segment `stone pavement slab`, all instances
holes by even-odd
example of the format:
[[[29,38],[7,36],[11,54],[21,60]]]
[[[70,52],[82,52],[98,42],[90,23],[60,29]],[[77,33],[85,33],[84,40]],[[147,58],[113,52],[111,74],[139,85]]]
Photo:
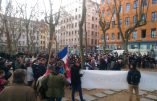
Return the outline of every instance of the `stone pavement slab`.
[[[145,91],[140,90],[139,93],[139,95],[143,95],[148,93]]]
[[[157,96],[153,95],[147,95],[146,98],[153,99],[153,100],[157,100]]]
[[[83,97],[85,101],[92,101],[96,100],[96,97],[91,96],[87,94],[84,94]],[[74,98],[77,99],[79,101],[80,101],[80,97],[78,96]]]
[[[105,90],[103,93],[110,95],[116,93],[113,91],[109,90]]]
[[[119,89],[113,89],[115,90],[111,90],[114,91],[119,92],[124,91]]]
[[[141,98],[140,101],[155,101],[150,99],[145,98]]]
[[[91,88],[86,88],[85,90],[86,90],[90,91],[95,89]]]
[[[97,93],[93,95],[100,98],[107,96],[106,94],[102,93]]]
[[[63,99],[62,97],[62,101],[71,101],[69,100],[68,99],[64,97]]]

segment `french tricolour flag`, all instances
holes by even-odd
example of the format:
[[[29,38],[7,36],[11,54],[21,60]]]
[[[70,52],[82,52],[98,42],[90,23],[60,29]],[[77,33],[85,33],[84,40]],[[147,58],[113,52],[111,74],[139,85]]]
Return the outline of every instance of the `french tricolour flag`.
[[[60,59],[64,61],[66,67],[67,65],[68,67],[68,47],[63,47],[65,48],[58,53],[58,57],[62,58]]]
[[[63,47],[65,48],[58,53],[58,57],[62,58],[60,59],[63,60],[65,65],[65,69],[67,73],[67,79],[71,78],[70,77],[70,69],[68,67],[68,47]]]

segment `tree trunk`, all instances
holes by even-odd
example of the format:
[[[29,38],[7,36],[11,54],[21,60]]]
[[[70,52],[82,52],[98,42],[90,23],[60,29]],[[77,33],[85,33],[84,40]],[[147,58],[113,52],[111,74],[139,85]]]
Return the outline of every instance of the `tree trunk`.
[[[27,43],[27,51],[30,52],[30,48],[29,39],[29,32],[28,25],[26,25],[26,31]]]
[[[9,54],[11,54],[12,50],[11,39],[10,38],[8,26],[7,20],[4,21],[6,31],[7,43],[7,49]]]
[[[127,53],[128,51],[128,40],[125,40],[123,43],[123,48]]]
[[[106,31],[103,31],[103,42],[104,40],[103,45],[103,50],[105,54],[106,52],[106,33],[105,35]]]
[[[84,57],[83,48],[83,26],[86,16],[86,0],[83,0],[82,13],[82,17],[80,22],[79,23],[79,37],[80,41],[79,39],[80,46],[80,50],[81,62],[81,66],[83,69],[85,61]]]

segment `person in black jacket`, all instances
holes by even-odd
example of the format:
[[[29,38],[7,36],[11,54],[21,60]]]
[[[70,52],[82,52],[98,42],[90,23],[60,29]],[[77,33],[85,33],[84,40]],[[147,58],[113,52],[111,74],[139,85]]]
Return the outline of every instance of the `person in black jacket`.
[[[79,91],[80,99],[82,101],[84,101],[83,98],[81,84],[81,80],[82,74],[80,74],[81,65],[78,59],[76,59],[72,67],[71,68],[71,79],[72,93],[72,101],[75,101],[75,92],[78,91]]]
[[[107,61],[106,61],[102,58],[100,58],[100,62],[99,67],[98,65],[99,70],[107,70]]]
[[[129,101],[133,101],[132,100],[133,91],[135,91],[136,99],[136,101],[140,101],[139,92],[139,86],[141,75],[140,70],[139,72],[136,68],[136,63],[131,63],[129,67],[130,68],[129,72],[128,70],[127,81],[129,85],[129,92],[130,96],[129,97]]]

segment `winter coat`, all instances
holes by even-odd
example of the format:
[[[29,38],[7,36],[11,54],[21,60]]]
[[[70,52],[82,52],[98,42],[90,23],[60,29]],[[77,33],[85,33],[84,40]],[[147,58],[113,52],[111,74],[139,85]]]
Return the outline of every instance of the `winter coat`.
[[[82,74],[80,74],[80,72],[81,66],[79,65],[80,66],[74,65],[71,67],[71,85],[74,86],[81,85],[81,78]]]
[[[46,95],[48,97],[63,97],[64,95],[64,89],[65,85],[68,85],[69,84],[67,80],[65,79],[66,78],[60,75],[61,74],[55,75],[49,74],[51,75],[46,76],[46,78],[43,78],[42,83],[43,84],[47,84],[48,90],[47,88]],[[45,83],[46,82],[48,83]]]
[[[36,98],[34,90],[30,87],[24,85],[20,85],[14,84],[15,85],[9,86],[7,87],[3,89],[3,90],[0,94],[0,101],[36,101]]]

